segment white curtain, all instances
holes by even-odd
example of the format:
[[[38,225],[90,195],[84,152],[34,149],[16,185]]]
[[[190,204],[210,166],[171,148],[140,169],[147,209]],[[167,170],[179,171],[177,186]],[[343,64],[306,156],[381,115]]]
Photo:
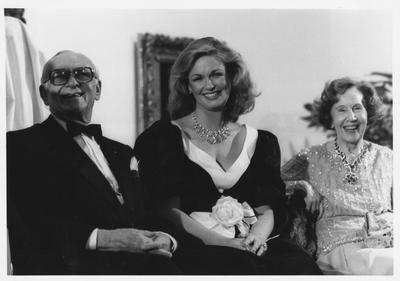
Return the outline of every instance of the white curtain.
[[[40,97],[39,90],[41,72],[44,64],[44,57],[40,51],[35,47],[23,22],[16,18],[5,16],[6,44],[6,116],[6,127],[7,131],[22,129],[43,121],[49,113]],[[7,275],[13,274],[10,252],[9,241],[7,231]]]
[[[44,56],[34,45],[26,28],[23,22],[16,18],[5,16],[6,40],[7,45],[6,52],[6,112],[7,116],[6,121],[7,131],[20,129],[28,127],[36,123],[42,122],[48,116],[48,111],[41,99],[39,93],[40,78],[43,65],[44,65]]]

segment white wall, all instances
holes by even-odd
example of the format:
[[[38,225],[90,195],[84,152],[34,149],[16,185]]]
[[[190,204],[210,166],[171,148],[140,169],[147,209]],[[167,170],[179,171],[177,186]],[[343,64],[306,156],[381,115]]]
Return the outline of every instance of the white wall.
[[[306,137],[312,145],[325,140],[325,134],[306,128],[307,124],[299,118],[307,114],[302,105],[320,95],[325,81],[345,75],[358,76],[367,74],[373,71],[392,72],[391,12],[383,10],[137,10],[86,9],[82,10],[27,9],[25,14],[31,33],[47,58],[63,49],[72,49],[88,55],[98,66],[103,83],[103,97],[95,106],[94,121],[102,123],[105,134],[124,143],[133,145],[135,138],[134,44],[138,33],[161,33],[171,36],[186,36],[191,37],[214,36],[226,42],[242,54],[249,67],[254,80],[262,95],[257,99],[255,110],[240,119],[255,127],[270,130],[279,137],[284,160],[290,156],[289,142],[297,149],[303,147]]]

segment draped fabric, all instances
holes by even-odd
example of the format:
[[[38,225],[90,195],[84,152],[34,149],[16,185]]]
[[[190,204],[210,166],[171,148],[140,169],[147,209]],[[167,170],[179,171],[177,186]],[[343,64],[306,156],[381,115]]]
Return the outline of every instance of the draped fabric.
[[[36,123],[42,122],[48,114],[47,110],[40,97],[39,90],[41,70],[44,64],[44,56],[36,47],[31,39],[24,23],[16,18],[5,16],[6,54],[6,131],[12,131],[28,127]],[[7,232],[7,273],[12,274],[13,270],[10,258],[10,250]]]
[[[6,112],[7,116],[6,123],[6,130],[10,131],[25,128],[34,124],[44,121],[48,114],[48,112],[40,97],[39,90],[41,71],[44,64],[44,56],[36,47],[29,34],[23,22],[16,18],[5,16],[6,42]]]

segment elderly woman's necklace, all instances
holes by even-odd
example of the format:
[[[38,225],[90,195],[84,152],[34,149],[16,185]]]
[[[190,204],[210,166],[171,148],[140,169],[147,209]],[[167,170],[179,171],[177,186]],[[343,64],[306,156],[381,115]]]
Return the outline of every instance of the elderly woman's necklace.
[[[206,128],[201,124],[199,123],[197,115],[194,111],[192,114],[192,118],[194,122],[194,124],[193,128],[197,135],[202,139],[207,141],[208,143],[213,144],[217,144],[222,142],[231,134],[230,130],[226,125],[226,124],[219,129],[217,130],[211,130]]]
[[[335,151],[343,163],[343,164],[345,168],[345,175],[343,179],[344,183],[355,185],[359,179],[355,172],[365,156],[368,149],[368,146],[365,141],[364,143],[360,153],[354,161],[350,164],[347,160],[347,158],[345,154],[340,149],[337,143],[337,139],[335,137],[334,146]]]

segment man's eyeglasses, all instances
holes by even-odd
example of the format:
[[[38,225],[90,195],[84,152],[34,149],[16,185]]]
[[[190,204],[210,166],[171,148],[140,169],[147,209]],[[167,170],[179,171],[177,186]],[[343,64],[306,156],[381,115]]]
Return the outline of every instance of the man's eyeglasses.
[[[43,81],[43,83],[50,81],[50,83],[57,86],[64,85],[68,82],[71,76],[72,75],[77,82],[83,83],[87,83],[91,81],[94,77],[94,73],[91,67],[81,67],[71,70],[73,71],[66,69],[57,69],[50,72],[47,80]]]

